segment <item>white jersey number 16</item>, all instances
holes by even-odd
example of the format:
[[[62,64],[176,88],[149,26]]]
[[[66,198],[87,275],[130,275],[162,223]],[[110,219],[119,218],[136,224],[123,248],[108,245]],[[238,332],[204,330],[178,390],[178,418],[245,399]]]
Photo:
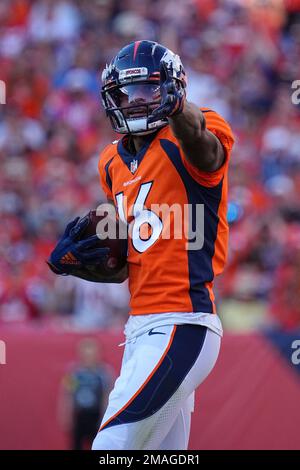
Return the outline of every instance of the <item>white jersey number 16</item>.
[[[153,182],[149,182],[141,185],[135,202],[133,208],[133,213],[134,219],[130,226],[133,246],[138,252],[143,253],[155,243],[161,234],[163,226],[162,222],[158,216],[153,212],[144,207],[147,197],[151,189]],[[123,222],[128,223],[125,216],[124,209],[124,192],[116,194],[116,198],[119,217]],[[142,239],[140,236],[140,230],[143,224],[148,224],[151,234],[148,239]]]

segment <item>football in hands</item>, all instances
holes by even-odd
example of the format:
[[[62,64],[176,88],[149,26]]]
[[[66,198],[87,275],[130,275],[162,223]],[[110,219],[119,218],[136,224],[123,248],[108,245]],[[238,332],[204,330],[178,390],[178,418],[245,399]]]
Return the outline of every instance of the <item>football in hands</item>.
[[[127,268],[127,227],[114,216],[107,212],[97,216],[97,210],[92,210],[83,218],[88,218],[88,223],[80,235],[81,240],[97,235],[99,239],[96,246],[99,248],[109,248],[108,254],[101,259],[97,265],[85,266],[81,269],[88,271],[91,277],[89,280],[96,282],[114,282],[118,283],[122,282],[128,277]]]

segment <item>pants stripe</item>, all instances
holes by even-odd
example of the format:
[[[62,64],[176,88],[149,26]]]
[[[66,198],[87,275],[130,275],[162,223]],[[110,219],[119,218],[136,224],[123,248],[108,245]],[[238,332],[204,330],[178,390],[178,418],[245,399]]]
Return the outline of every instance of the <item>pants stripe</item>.
[[[110,423],[122,413],[133,401],[142,391],[146,385],[148,383],[162,363],[170,348],[173,341],[177,327],[176,324],[173,328],[169,342],[160,360],[153,370],[141,386],[137,391],[125,405],[114,415],[106,422],[100,427],[99,431],[100,431]]]

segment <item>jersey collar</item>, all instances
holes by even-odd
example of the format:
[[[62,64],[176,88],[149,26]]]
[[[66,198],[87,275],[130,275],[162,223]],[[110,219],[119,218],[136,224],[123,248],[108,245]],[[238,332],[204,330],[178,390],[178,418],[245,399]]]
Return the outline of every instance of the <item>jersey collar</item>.
[[[157,131],[145,136],[145,142],[142,148],[135,154],[131,153],[125,146],[126,139],[129,137],[126,135],[121,139],[119,140],[117,148],[118,153],[125,164],[128,168],[131,173],[135,173],[136,170],[140,164],[147,151],[157,135],[160,130]]]

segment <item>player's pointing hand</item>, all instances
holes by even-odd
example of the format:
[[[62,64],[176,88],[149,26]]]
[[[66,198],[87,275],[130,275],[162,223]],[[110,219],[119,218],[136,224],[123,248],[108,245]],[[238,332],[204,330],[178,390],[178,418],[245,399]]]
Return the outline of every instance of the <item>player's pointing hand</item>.
[[[160,60],[160,87],[161,105],[155,110],[151,114],[148,119],[148,123],[154,122],[158,119],[162,119],[166,118],[171,117],[182,112],[184,106],[185,98],[185,92],[183,87],[181,83],[174,78],[173,71],[173,67],[171,62],[167,62],[164,60]]]

